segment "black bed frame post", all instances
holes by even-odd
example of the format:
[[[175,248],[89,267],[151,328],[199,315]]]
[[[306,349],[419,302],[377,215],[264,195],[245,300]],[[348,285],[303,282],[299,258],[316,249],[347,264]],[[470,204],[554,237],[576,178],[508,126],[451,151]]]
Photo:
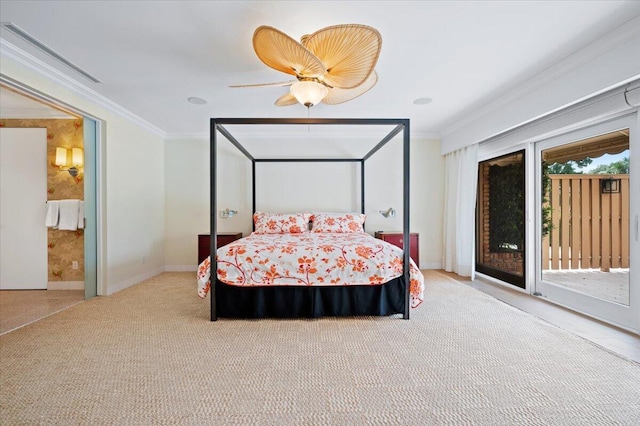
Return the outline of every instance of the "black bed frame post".
[[[252,230],[255,230],[255,224],[253,218],[254,213],[255,215],[256,209],[256,163],[255,159],[251,159],[252,169],[252,224]]]
[[[210,275],[210,301],[211,305],[210,310],[211,321],[217,321],[216,296],[216,290],[217,258],[216,254],[217,250],[217,214],[217,178],[216,180],[217,173],[217,120],[212,118],[210,128]]]
[[[403,270],[405,289],[405,305],[403,318],[408,320],[410,317],[410,252],[409,248],[410,246],[410,143],[409,120],[404,120],[403,135],[403,245],[404,249]]]
[[[365,214],[365,160],[361,158],[360,162],[361,180],[361,214]]]

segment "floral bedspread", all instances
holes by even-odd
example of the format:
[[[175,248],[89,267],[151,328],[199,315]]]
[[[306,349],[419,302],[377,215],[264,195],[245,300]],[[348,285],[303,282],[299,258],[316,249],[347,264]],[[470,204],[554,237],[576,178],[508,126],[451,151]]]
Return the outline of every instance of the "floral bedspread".
[[[219,280],[227,284],[239,286],[292,285],[324,286],[339,285],[380,285],[403,274],[403,252],[400,248],[365,233],[308,233],[297,234],[252,234],[236,241],[217,250],[217,275]],[[424,278],[412,259],[410,265],[410,283],[411,307],[417,307],[423,300]],[[198,267],[198,296],[205,298],[210,287],[210,259],[206,258]]]

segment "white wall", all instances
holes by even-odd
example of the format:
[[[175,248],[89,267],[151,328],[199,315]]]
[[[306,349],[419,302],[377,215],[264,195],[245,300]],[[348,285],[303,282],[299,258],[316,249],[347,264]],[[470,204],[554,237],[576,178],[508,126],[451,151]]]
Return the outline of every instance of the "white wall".
[[[166,231],[167,242],[165,252],[167,270],[195,270],[197,261],[197,233],[209,234],[209,141],[202,139],[168,140],[165,145]],[[290,212],[304,210],[338,211],[359,210],[360,190],[359,165],[346,164],[300,163],[296,164],[284,163],[266,164],[257,164],[256,178],[258,182],[257,208],[266,211]],[[439,152],[439,140],[411,140],[411,231],[420,233],[421,268],[441,268],[441,229],[443,205],[443,188],[444,162]],[[365,167],[367,232],[372,233],[378,230],[402,230],[401,140],[394,140],[368,160]],[[251,232],[251,173],[250,162],[224,139],[219,137],[218,210],[229,208],[240,212],[234,218],[218,219],[219,231],[241,231],[246,235]],[[385,219],[377,211],[393,207],[399,212],[395,219]]]
[[[321,212],[325,211],[336,212],[360,212],[360,180],[360,167],[358,163],[256,163],[256,210],[261,211],[279,213],[310,211]]]
[[[73,106],[103,121],[102,142],[100,149],[102,175],[99,183],[102,195],[100,208],[103,220],[101,228],[102,237],[100,262],[102,266],[99,279],[98,294],[109,294],[164,271],[164,227],[165,223],[164,202],[164,152],[163,137],[128,120],[66,86],[66,81],[46,77],[13,57],[3,54],[0,63],[0,71],[3,75],[53,98]]]
[[[440,140],[417,140],[412,142],[411,151],[411,210],[412,231],[420,233],[420,268],[425,269],[442,269],[442,262],[443,217],[444,211],[444,187],[445,165],[444,157],[440,153]]]
[[[168,270],[189,270],[194,268],[197,263],[197,234],[209,234],[209,141],[202,139],[192,140],[169,140],[165,142],[165,259]]]
[[[164,143],[163,139],[123,120],[107,120],[106,143],[106,196],[107,256],[109,293],[139,282],[164,270],[165,219],[164,192]]]

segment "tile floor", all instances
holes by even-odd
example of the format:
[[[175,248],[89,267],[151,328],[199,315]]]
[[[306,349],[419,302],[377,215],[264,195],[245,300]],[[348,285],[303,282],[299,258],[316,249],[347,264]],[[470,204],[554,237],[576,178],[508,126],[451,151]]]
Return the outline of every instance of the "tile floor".
[[[529,313],[547,322],[569,331],[604,348],[636,362],[640,363],[640,335],[610,325],[542,299],[508,287],[504,285],[497,284],[478,278],[472,281],[453,274],[447,273],[451,277],[465,284],[477,289],[521,310]]]
[[[542,276],[543,280],[549,281],[597,298],[629,306],[630,295],[629,292],[630,286],[629,275],[630,277],[629,269],[616,269],[612,268],[609,272],[604,272],[600,270],[594,269],[558,270],[547,270],[543,271]]]
[[[83,301],[84,301],[84,290],[0,290],[0,335],[53,314]]]

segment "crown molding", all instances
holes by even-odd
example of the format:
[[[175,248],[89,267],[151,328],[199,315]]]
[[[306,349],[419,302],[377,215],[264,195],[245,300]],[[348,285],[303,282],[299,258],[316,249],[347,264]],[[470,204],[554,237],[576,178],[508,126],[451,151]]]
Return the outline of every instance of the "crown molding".
[[[618,46],[640,36],[640,16],[637,15],[630,20],[574,53],[531,78],[521,85],[471,113],[462,112],[450,120],[444,126],[440,136],[445,137],[494,111],[504,107],[516,100],[538,89],[604,54],[609,52]]]
[[[102,95],[73,79],[37,58],[2,38],[0,38],[0,55],[8,57],[53,82],[62,86],[83,98],[94,103],[111,112],[129,121],[162,138],[166,138],[166,132],[131,112]]]

